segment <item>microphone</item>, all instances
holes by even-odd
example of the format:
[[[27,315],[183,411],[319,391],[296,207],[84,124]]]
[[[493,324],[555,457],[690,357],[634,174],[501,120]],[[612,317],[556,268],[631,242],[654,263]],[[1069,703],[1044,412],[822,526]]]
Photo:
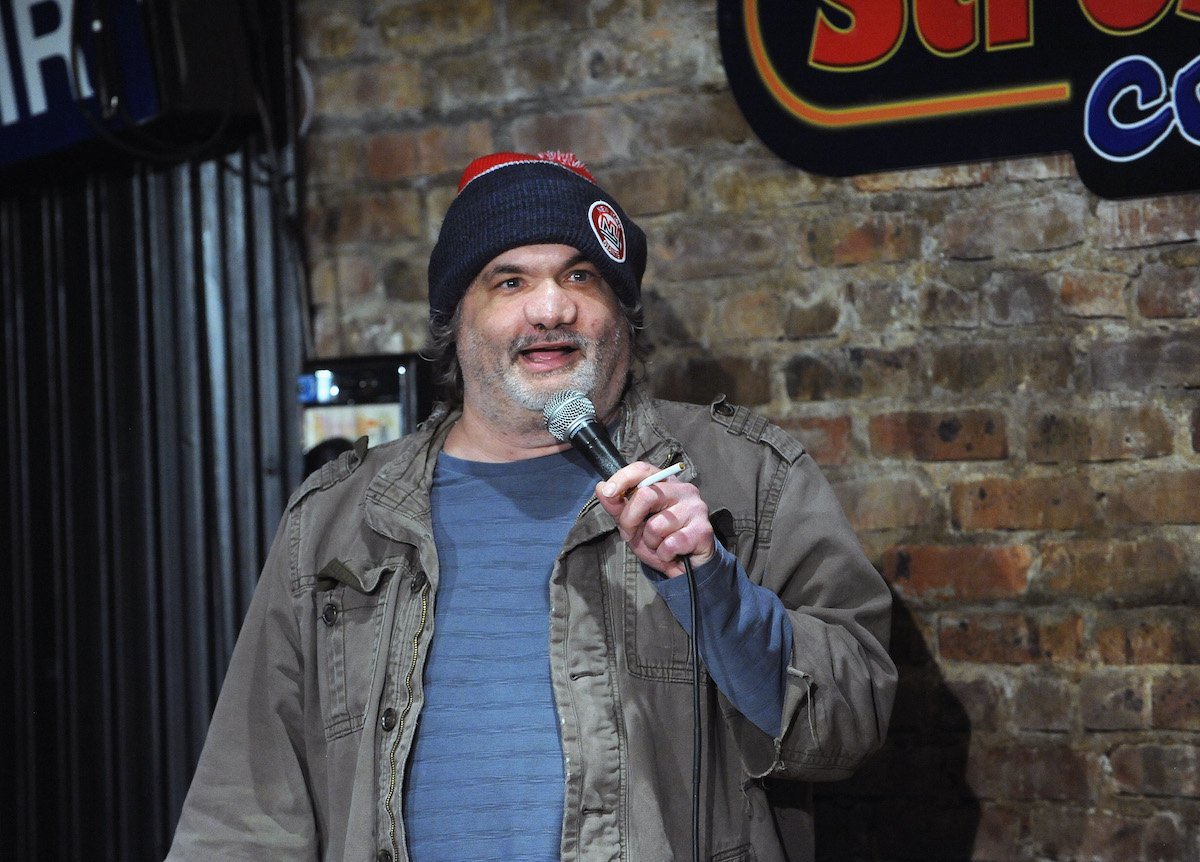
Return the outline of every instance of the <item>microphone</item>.
[[[543,415],[547,430],[559,442],[569,442],[586,457],[603,479],[609,478],[627,464],[613,443],[604,425],[597,420],[595,406],[585,394],[576,390],[567,389],[557,393],[549,399],[544,408]]]

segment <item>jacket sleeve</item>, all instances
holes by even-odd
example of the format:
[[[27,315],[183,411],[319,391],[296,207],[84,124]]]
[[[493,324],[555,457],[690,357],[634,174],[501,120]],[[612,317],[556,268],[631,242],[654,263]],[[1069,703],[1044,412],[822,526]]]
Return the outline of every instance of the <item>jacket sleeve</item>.
[[[774,510],[766,512],[757,529],[768,533],[765,555],[751,569],[753,578],[781,597],[791,623],[792,649],[786,672],[780,737],[774,739],[735,711],[726,711],[749,775],[810,780],[833,780],[846,777],[885,740],[898,675],[887,650],[890,629],[891,597],[885,582],[867,559],[830,486],[808,454],[800,454],[783,473]]]
[[[185,802],[167,860],[314,860],[318,853],[318,832],[309,790],[311,781],[303,740],[304,667],[289,566],[289,524],[299,515],[293,510],[283,523],[273,545],[236,644],[193,780]]]

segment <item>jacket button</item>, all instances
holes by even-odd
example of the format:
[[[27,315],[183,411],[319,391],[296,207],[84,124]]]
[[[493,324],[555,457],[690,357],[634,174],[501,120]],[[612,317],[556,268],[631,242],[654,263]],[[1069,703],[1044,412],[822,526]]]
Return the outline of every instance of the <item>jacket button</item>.
[[[381,726],[384,731],[389,732],[394,729],[397,723],[397,714],[394,708],[389,707],[384,710],[380,720]]]
[[[333,604],[329,602],[324,608],[321,615],[321,619],[326,625],[331,626],[335,623],[338,615],[338,608]]]
[[[376,858],[377,862],[392,862],[392,854],[386,849],[382,849],[378,851]]]

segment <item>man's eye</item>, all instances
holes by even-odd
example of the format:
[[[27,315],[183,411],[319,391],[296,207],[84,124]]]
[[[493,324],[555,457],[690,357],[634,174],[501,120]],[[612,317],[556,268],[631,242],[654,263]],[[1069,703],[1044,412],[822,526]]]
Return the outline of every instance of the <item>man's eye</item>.
[[[586,282],[590,280],[594,277],[594,273],[588,270],[578,270],[570,272],[569,279],[574,282]]]
[[[520,280],[514,277],[506,279],[500,282],[498,286],[499,287],[507,289],[514,289],[520,286]]]

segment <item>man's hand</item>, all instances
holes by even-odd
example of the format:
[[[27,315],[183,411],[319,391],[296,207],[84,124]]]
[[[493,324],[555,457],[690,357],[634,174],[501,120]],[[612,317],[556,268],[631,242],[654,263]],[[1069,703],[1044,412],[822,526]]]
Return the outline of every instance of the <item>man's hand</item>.
[[[624,467],[611,477],[597,485],[597,501],[614,518],[621,536],[643,563],[669,577],[676,577],[684,572],[681,557],[689,556],[693,566],[699,566],[715,554],[715,541],[709,518],[709,509],[694,485],[671,478],[640,489],[636,488],[638,482],[659,471],[657,467],[640,461]]]

